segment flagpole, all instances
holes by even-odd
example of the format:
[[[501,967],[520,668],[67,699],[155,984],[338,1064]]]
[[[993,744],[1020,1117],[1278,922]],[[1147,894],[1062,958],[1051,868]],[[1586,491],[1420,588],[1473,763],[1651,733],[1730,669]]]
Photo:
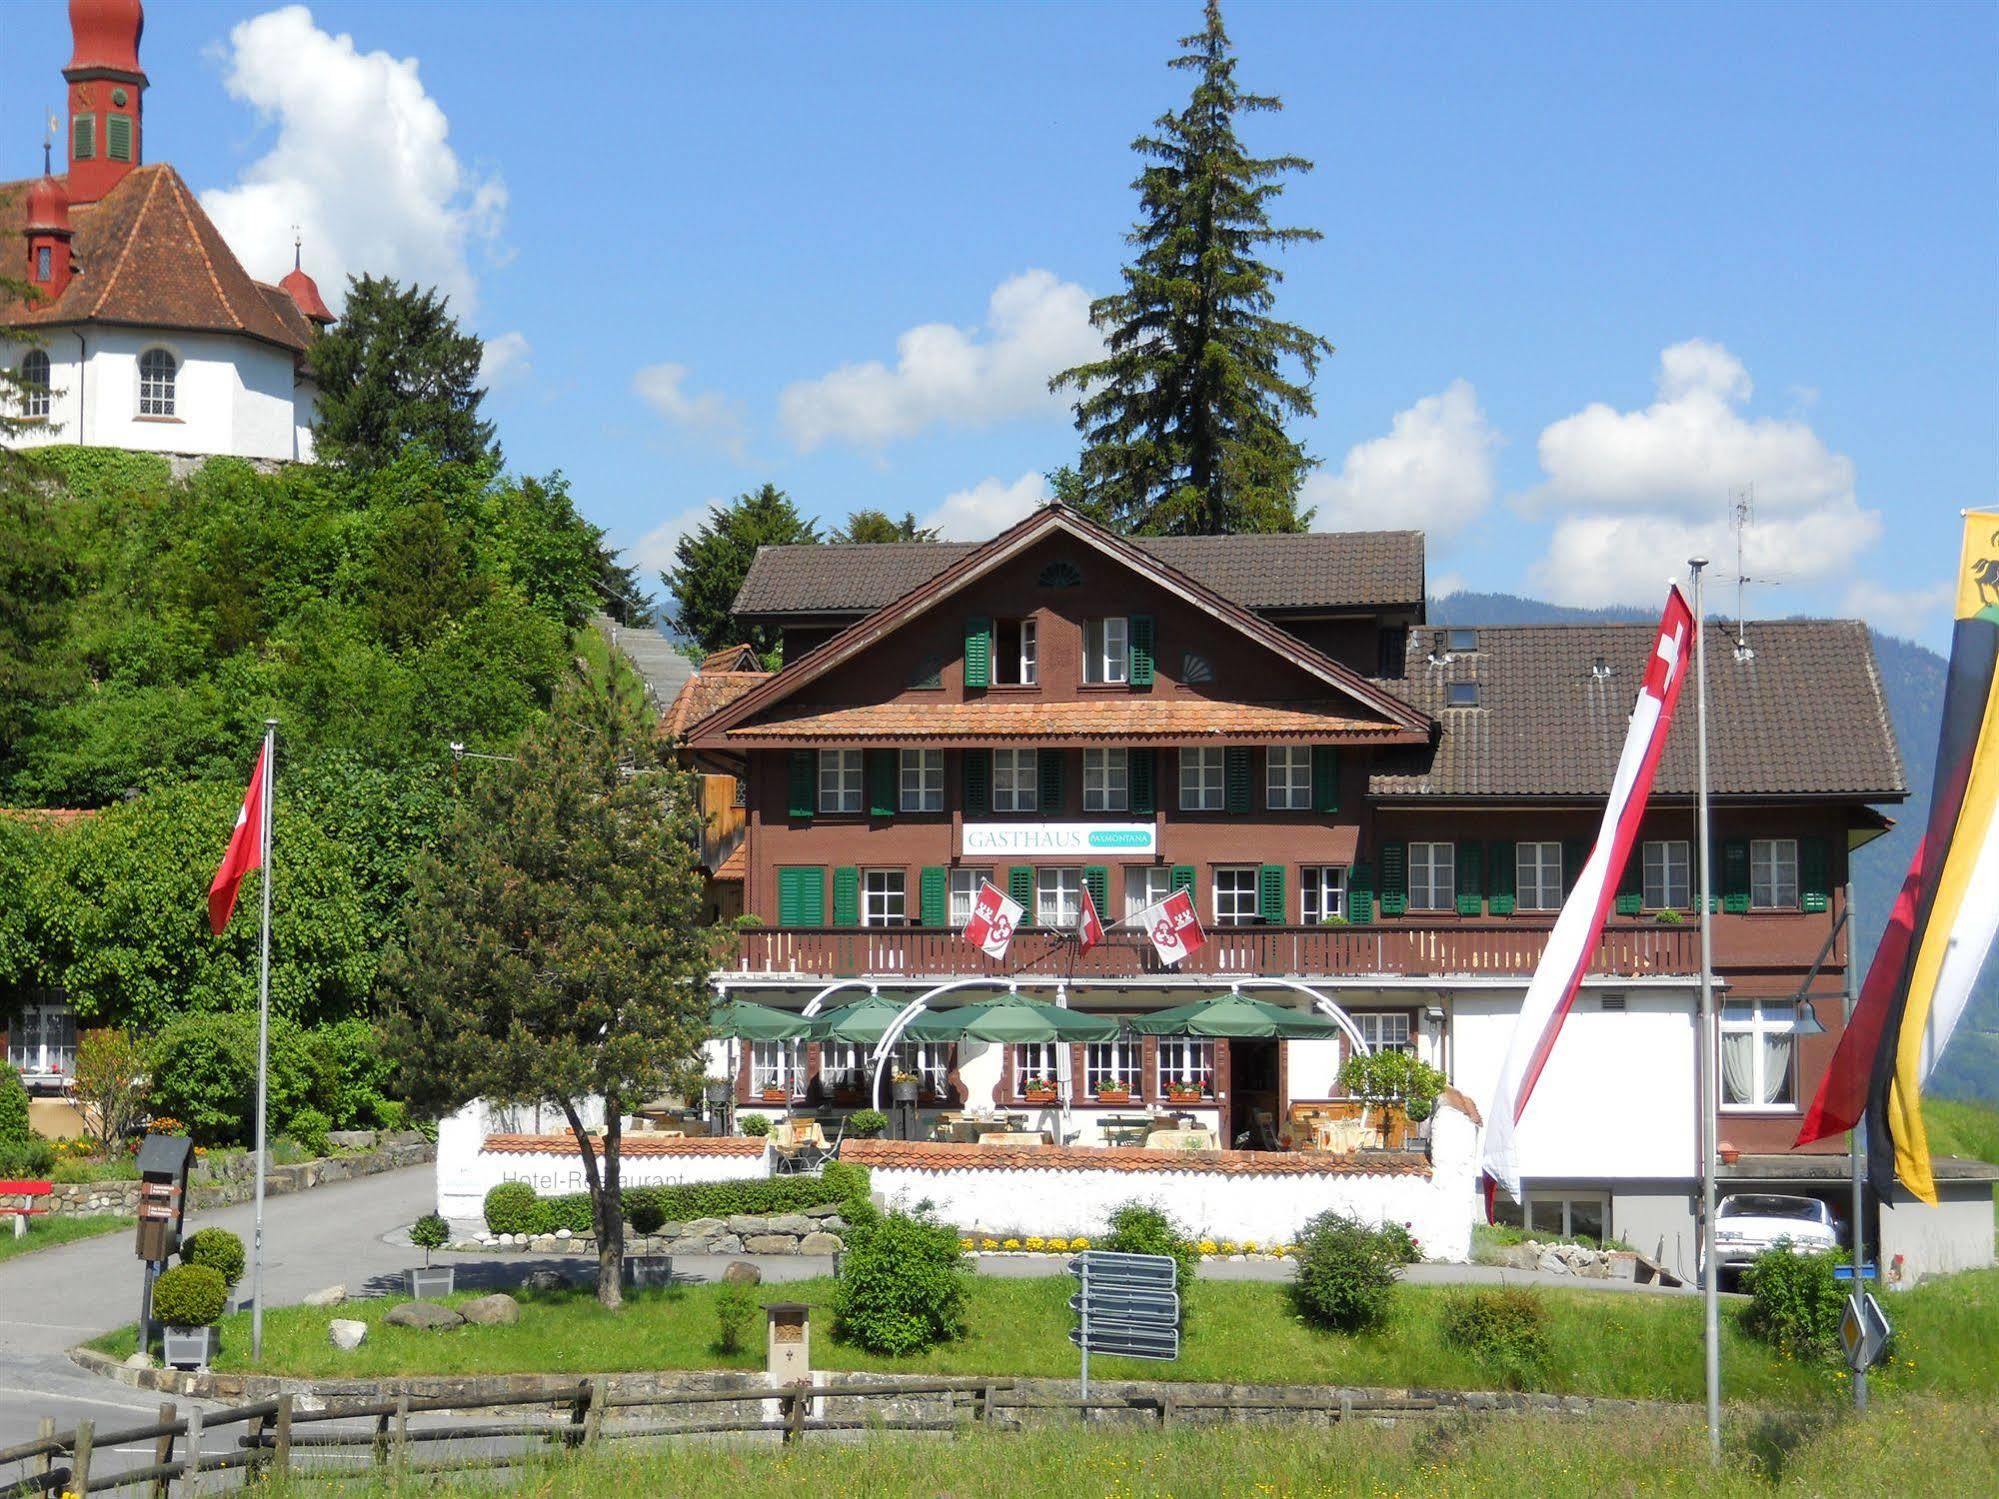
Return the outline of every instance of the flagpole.
[[[1849,1136],[1851,1191],[1851,1235],[1854,1294],[1864,1294],[1865,1239],[1864,1226],[1866,1126],[1864,1112],[1856,1118]],[[1844,1013],[1846,1026],[1851,1027],[1857,1006],[1859,986],[1857,930],[1854,901],[1854,887],[1849,872],[1844,891],[1847,950],[1844,981]],[[1868,1403],[1868,1382],[1865,1366],[1852,1371],[1852,1394],[1856,1413],[1864,1413]]]
[[[264,1302],[263,1288],[265,1179],[267,1167],[267,1130],[270,958],[273,867],[272,847],[275,740],[277,719],[265,719],[266,734],[263,752],[264,782],[261,792],[261,850],[262,858],[258,1052],[253,1245],[252,1258],[252,1361],[261,1361]]]
[[[1700,1170],[1702,1186],[1701,1256],[1704,1308],[1704,1363],[1707,1422],[1711,1463],[1719,1465],[1721,1458],[1718,1268],[1715,1249],[1717,1125],[1717,1056],[1712,954],[1712,848],[1710,832],[1704,571],[1707,558],[1688,559],[1692,577],[1696,659],[1697,727],[1697,837],[1700,849],[1700,965],[1699,986]]]

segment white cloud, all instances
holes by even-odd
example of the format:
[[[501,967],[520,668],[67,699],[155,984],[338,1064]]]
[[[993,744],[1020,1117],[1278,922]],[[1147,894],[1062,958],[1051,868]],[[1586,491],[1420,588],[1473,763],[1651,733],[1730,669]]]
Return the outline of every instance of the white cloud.
[[[722,502],[718,499],[710,499],[673,515],[645,532],[637,541],[622,549],[644,578],[649,580],[658,574],[670,570],[676,563],[676,549],[681,537],[699,529]]]
[[[514,330],[483,341],[478,376],[478,383],[489,390],[502,389],[525,381],[532,372],[531,343],[521,331]]]
[[[738,457],[742,455],[744,438],[741,414],[721,395],[712,391],[692,395],[683,388],[689,372],[686,366],[676,363],[659,363],[642,368],[633,376],[632,390],[669,423],[713,438]]]
[[[241,171],[235,186],[203,192],[202,203],[253,276],[273,281],[291,266],[294,224],[304,240],[305,265],[336,312],[344,300],[346,275],[368,272],[435,287],[448,294],[461,320],[477,311],[473,249],[493,246],[505,214],[508,193],[501,180],[465,169],[448,142],[448,118],[419,81],[417,60],[358,50],[352,36],[321,31],[307,7],[292,4],[233,26],[224,56],[226,89],[277,127],[270,151]]]
[[[985,540],[1028,515],[1049,497],[1043,475],[1029,471],[1010,483],[997,477],[989,477],[968,489],[952,493],[920,523],[925,527],[935,529],[943,540]]]
[[[876,361],[844,365],[819,378],[790,385],[780,395],[780,414],[786,431],[798,448],[808,451],[832,440],[873,447],[909,437],[935,424],[974,429],[1017,417],[1058,412],[1068,399],[1048,392],[1047,381],[1057,372],[1100,356],[1103,344],[1088,322],[1088,293],[1044,270],[1031,270],[1003,281],[990,296],[984,330],[968,330],[944,323],[923,324],[898,337],[895,367]]]
[[[1452,570],[1432,576],[1429,581],[1429,596],[1434,599],[1442,599],[1466,591],[1466,581],[1461,573]]]
[[[1847,613],[1888,634],[1911,639],[1933,638],[1939,630],[1947,630],[1951,617],[1955,591],[1949,580],[1907,589],[1893,589],[1867,579],[1855,579],[1846,590],[1842,606]]]
[[[1425,397],[1394,417],[1389,433],[1351,447],[1339,474],[1315,473],[1304,482],[1300,504],[1317,506],[1314,527],[1324,530],[1387,528],[1427,530],[1436,540],[1454,536],[1485,510],[1494,496],[1494,451],[1500,439],[1480,408],[1474,387],[1460,378],[1438,394]]]

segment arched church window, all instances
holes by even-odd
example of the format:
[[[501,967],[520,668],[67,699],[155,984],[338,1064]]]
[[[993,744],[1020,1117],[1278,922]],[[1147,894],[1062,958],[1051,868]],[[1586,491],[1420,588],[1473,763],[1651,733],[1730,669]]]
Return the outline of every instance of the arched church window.
[[[46,352],[37,349],[29,351],[22,360],[19,370],[25,417],[29,419],[46,419],[50,413],[50,393],[51,371],[50,361]]]
[[[140,358],[139,416],[173,418],[176,414],[176,386],[177,364],[172,354],[165,349],[153,348],[145,351]]]

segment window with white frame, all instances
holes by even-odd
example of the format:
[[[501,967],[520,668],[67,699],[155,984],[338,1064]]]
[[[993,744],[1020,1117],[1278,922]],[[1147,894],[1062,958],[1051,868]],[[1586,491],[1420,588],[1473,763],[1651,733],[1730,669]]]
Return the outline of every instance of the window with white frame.
[[[1182,811],[1221,810],[1224,805],[1224,750],[1218,747],[1189,747],[1179,751],[1179,803]]]
[[[1142,1041],[1127,1033],[1122,1033],[1113,1040],[1087,1044],[1085,1051],[1085,1092],[1095,1098],[1105,1087],[1122,1088],[1136,1096],[1142,1092]]]
[[[961,928],[970,920],[980,887],[993,879],[994,870],[990,867],[958,867],[950,869],[948,878],[949,921],[952,928]]]
[[[1398,1051],[1413,1055],[1411,1014],[1406,1011],[1355,1012],[1352,1017],[1371,1052]]]
[[[803,1085],[802,1044],[795,1041],[760,1041],[751,1043],[751,1091],[757,1095],[781,1089],[789,1096],[797,1093]]]
[[[899,806],[902,812],[941,812],[944,804],[944,753],[940,750],[901,750],[899,754],[900,791]]]
[[[862,811],[864,791],[864,769],[863,752],[859,750],[820,750],[818,754],[818,810],[822,813],[848,813]]]
[[[1609,1224],[1607,1193],[1550,1192],[1529,1190],[1524,1204],[1500,1194],[1496,1209],[1497,1222],[1502,1226],[1525,1229],[1564,1239],[1588,1239],[1600,1244],[1605,1240]]]
[[[1214,870],[1214,915],[1217,926],[1251,925],[1258,921],[1261,914],[1258,866],[1222,866]]]
[[[819,1076],[822,1087],[841,1092],[863,1091],[871,1080],[868,1065],[871,1048],[853,1043],[823,1043],[820,1048],[820,1067]]]
[[[1038,764],[1037,751],[1030,749],[1003,748],[992,750],[992,772],[991,805],[995,812],[1032,812],[1038,809]]]
[[[16,1015],[7,1032],[7,1062],[28,1079],[50,1079],[73,1076],[75,1066],[76,1026],[74,1013],[66,1002],[58,1000],[28,1002]]]
[[[1126,870],[1124,918],[1129,920],[1144,910],[1166,899],[1171,889],[1171,870],[1164,866],[1133,866]]]
[[[1643,904],[1646,909],[1659,910],[1669,909],[1684,910],[1692,904],[1690,843],[1685,840],[1652,840],[1643,843]]]
[[[1774,909],[1795,908],[1798,904],[1798,845],[1796,839],[1753,839],[1750,846],[1751,864],[1751,909]]]
[[[871,869],[863,871],[862,906],[862,925],[874,927],[899,926],[907,924],[906,873],[903,869]]]
[[[1347,868],[1343,866],[1306,866],[1300,870],[1301,922],[1306,925],[1314,925],[1345,916]]]
[[[1266,751],[1266,785],[1267,807],[1273,810],[1309,810],[1312,803],[1311,750],[1309,746],[1293,746],[1273,745]]]
[[[1087,749],[1083,752],[1084,810],[1090,812],[1126,811],[1129,805],[1128,780],[1128,750],[1121,749]]]
[[[1014,1089],[1017,1096],[1024,1096],[1032,1089],[1058,1086],[1061,1080],[1060,1043],[1027,1043],[1015,1045],[1012,1050]]]
[[[995,620],[994,631],[994,685],[1036,685],[1038,678],[1037,647],[1037,624],[1033,619]]]
[[[1080,918],[1081,872],[1077,866],[1037,868],[1035,885],[1036,901],[1035,925],[1069,930],[1074,928]]]
[[[1723,1107],[1746,1109],[1791,1109],[1796,1101],[1794,1081],[1798,1005],[1790,999],[1725,999],[1720,1020],[1720,1065]]]
[[[1124,617],[1085,620],[1084,627],[1084,681],[1088,683],[1117,684],[1127,682],[1129,673],[1128,624]]]
[[[1203,1096],[1212,1096],[1214,1089],[1214,1042],[1191,1037],[1161,1037],[1157,1049],[1157,1065],[1160,1090],[1163,1094],[1174,1088],[1198,1087]]]
[[[1448,842],[1411,842],[1407,849],[1408,905],[1412,911],[1443,911],[1455,906],[1455,844]]]
[[[30,420],[46,419],[50,412],[51,366],[47,352],[32,348],[22,359],[19,369],[19,377],[24,418]]]
[[[948,1091],[950,1063],[950,1044],[942,1042],[917,1042],[903,1041],[896,1046],[893,1066],[896,1071],[918,1076],[921,1090],[931,1094],[943,1094]]]
[[[142,353],[139,363],[139,415],[143,417],[173,418],[176,414],[177,362],[171,353],[162,348],[151,348]]]
[[[1516,844],[1516,903],[1519,910],[1559,910],[1563,902],[1563,867],[1562,846],[1559,841],[1524,841]]]

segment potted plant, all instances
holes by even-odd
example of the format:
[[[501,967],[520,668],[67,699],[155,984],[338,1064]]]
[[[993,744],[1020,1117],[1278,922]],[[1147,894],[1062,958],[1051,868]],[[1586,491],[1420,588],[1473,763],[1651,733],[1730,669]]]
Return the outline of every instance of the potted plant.
[[[892,1077],[893,1100],[897,1103],[912,1103],[917,1100],[921,1079],[917,1074],[905,1071],[896,1071]]]
[[[1206,1097],[1206,1087],[1202,1082],[1177,1081],[1168,1083],[1167,1094],[1170,1101],[1181,1103],[1199,1102]]]
[[[1443,1073],[1407,1053],[1396,1050],[1384,1050],[1365,1056],[1351,1055],[1340,1071],[1341,1086],[1364,1105],[1364,1119],[1371,1114],[1377,1119],[1384,1149],[1402,1149],[1409,1118],[1405,1110],[1410,1103],[1420,1099],[1424,1106],[1432,1105],[1448,1082]]]
[[[859,1110],[850,1115],[846,1122],[846,1134],[854,1138],[867,1139],[878,1138],[885,1134],[889,1120],[880,1110],[868,1108]]]
[[[159,1274],[152,1287],[152,1313],[163,1326],[163,1362],[169,1367],[201,1369],[208,1367],[220,1346],[216,1325],[226,1306],[229,1285],[220,1271],[207,1264],[181,1264]]]
[[[718,1076],[708,1076],[703,1080],[702,1088],[704,1099],[710,1104],[721,1104],[728,1100],[732,1091],[730,1081],[726,1078]]]
[[[409,1236],[412,1244],[423,1249],[426,1262],[422,1268],[411,1268],[408,1272],[411,1295],[418,1299],[428,1299],[451,1294],[455,1284],[455,1269],[449,1266],[432,1268],[431,1257],[433,1250],[443,1247],[449,1240],[449,1224],[439,1214],[431,1213],[422,1216],[410,1227]]]
[[[1097,1084],[1093,1094],[1099,1103],[1115,1105],[1130,1103],[1132,1095],[1129,1087],[1125,1084],[1107,1080]]]
[[[774,1085],[764,1087],[761,1091],[761,1099],[766,1103],[779,1104],[788,1103],[790,1096],[789,1088]]]
[[[1657,912],[1655,919],[1658,924],[1665,925],[1680,925],[1685,923],[1685,917],[1681,912],[1672,908],[1665,908]]]
[[[638,1188],[626,1194],[626,1218],[631,1228],[642,1240],[641,1252],[626,1256],[624,1262],[625,1284],[634,1289],[670,1285],[672,1278],[672,1261],[670,1256],[651,1253],[652,1239],[666,1223],[664,1208],[652,1189]]]
[[[1059,1096],[1059,1085],[1055,1078],[1048,1076],[1035,1076],[1023,1080],[1021,1087],[1022,1096],[1029,1102],[1043,1104],[1056,1102]]]

